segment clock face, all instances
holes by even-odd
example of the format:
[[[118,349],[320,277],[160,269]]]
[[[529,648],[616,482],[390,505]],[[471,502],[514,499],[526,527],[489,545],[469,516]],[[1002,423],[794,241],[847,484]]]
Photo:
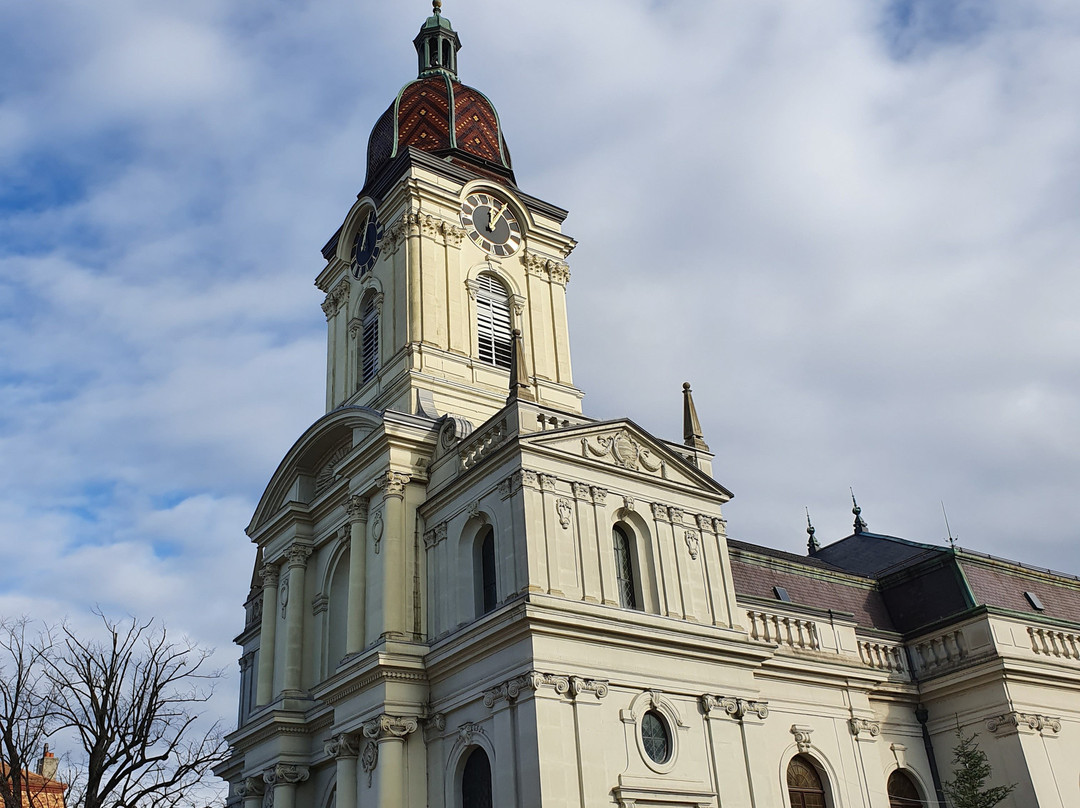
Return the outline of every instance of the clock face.
[[[382,235],[382,227],[374,210],[371,210],[357,231],[353,247],[353,261],[352,270],[354,277],[358,278],[370,270],[377,260],[380,253],[380,242]]]
[[[487,193],[477,192],[469,195],[463,203],[460,218],[462,225],[471,241],[486,252],[499,256],[508,256],[514,253],[521,245],[522,234],[521,227],[512,210],[506,202]]]

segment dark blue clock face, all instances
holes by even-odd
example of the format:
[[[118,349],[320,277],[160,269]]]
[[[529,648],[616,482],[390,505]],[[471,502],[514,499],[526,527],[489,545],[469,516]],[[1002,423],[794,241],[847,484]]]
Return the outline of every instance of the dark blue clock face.
[[[370,270],[379,257],[382,229],[375,212],[371,211],[357,231],[353,247],[353,275],[358,278]]]

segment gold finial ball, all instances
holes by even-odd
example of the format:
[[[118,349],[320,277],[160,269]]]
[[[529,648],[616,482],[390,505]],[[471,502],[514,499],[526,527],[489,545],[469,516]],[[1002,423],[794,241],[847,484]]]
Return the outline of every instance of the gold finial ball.
[[[436,15],[440,14],[442,6],[441,0],[433,0],[433,10]]]

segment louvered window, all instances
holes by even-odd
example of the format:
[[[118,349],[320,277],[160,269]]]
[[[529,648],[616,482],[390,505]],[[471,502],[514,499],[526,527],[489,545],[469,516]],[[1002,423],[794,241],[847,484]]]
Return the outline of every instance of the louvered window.
[[[379,357],[378,348],[379,326],[378,312],[370,299],[363,309],[361,320],[361,383],[365,384],[374,378],[379,369]]]
[[[613,538],[616,566],[617,588],[621,608],[638,609],[635,582],[629,537],[621,527],[615,526],[613,530]]]
[[[511,368],[511,349],[512,337],[509,301],[506,289],[494,276],[483,274],[477,278],[477,328],[479,359],[483,362],[507,369]]]

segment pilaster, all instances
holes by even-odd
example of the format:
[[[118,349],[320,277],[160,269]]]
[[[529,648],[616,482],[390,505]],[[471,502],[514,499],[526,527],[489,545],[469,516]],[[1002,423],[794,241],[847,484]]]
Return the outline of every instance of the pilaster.
[[[267,704],[273,699],[274,669],[279,575],[279,568],[277,564],[265,564],[260,571],[263,584],[263,599],[261,620],[258,677],[256,692],[256,705],[261,706]]]

